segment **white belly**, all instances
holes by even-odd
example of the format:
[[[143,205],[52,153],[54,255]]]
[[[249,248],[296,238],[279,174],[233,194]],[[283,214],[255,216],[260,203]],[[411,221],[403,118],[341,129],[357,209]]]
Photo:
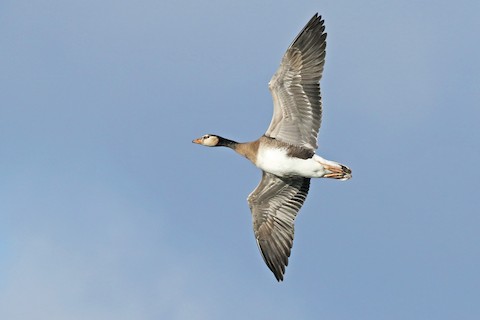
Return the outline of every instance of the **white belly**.
[[[321,158],[315,155],[313,158],[307,159],[300,159],[287,156],[287,151],[284,149],[264,148],[260,147],[257,156],[256,166],[265,171],[282,177],[297,176],[316,178],[323,177],[325,174],[325,170],[323,166],[316,158]]]

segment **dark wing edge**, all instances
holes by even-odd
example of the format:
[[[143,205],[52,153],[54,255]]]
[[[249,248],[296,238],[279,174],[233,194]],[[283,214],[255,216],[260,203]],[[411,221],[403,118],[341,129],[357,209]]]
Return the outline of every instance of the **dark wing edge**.
[[[318,133],[321,123],[322,107],[319,82],[322,76],[326,53],[326,36],[324,22],[321,17],[315,14],[293,41],[285,53],[280,66],[269,82],[269,88],[273,97],[274,111],[271,123],[265,135],[294,145],[298,145],[315,150],[318,146],[317,141]]]
[[[281,178],[269,173],[263,172],[262,178],[258,186],[249,196],[248,201],[252,214],[253,228],[257,244],[264,260],[269,269],[271,270],[278,281],[283,281],[283,278],[293,244],[294,232],[294,221],[307,196],[310,183],[310,178],[297,177],[293,178]]]

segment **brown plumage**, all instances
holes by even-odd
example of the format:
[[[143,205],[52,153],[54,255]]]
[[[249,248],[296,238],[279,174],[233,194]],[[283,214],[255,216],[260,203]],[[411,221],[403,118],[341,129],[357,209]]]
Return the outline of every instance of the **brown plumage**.
[[[214,135],[205,135],[192,142],[210,147],[221,146],[230,148],[251,161],[262,170],[262,178],[259,184],[247,198],[252,215],[254,234],[263,259],[278,281],[283,279],[293,243],[295,218],[303,204],[309,191],[310,179],[323,177],[344,180],[351,178],[351,169],[337,162],[326,160],[314,153],[317,146],[317,138],[322,116],[322,107],[319,83],[322,76],[325,60],[326,36],[324,22],[316,13],[294,40],[287,50],[278,69],[268,84],[273,98],[274,108],[272,120],[265,134],[254,142],[240,143]]]

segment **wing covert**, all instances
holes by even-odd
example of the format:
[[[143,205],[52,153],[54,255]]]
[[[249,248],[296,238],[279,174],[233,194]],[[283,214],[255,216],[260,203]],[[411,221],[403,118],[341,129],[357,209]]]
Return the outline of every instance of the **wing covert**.
[[[291,144],[313,149],[318,147],[317,142],[318,132],[321,124],[322,106],[319,82],[321,78],[325,62],[326,36],[324,22],[316,13],[291,44],[284,55],[280,66],[269,82],[269,88],[273,97],[274,111],[271,123],[265,135]]]
[[[253,227],[256,240],[264,261],[275,276],[278,281],[282,281],[288,261],[293,243],[294,233],[294,222],[297,214],[305,200],[309,189],[310,179],[301,177],[291,178],[281,178],[267,172],[263,172],[262,178],[258,186],[248,197],[248,202],[252,213]]]

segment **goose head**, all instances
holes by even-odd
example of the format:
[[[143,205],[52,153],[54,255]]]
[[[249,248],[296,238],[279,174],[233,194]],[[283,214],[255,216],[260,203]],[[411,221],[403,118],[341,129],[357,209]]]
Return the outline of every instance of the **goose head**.
[[[219,136],[214,135],[210,134],[207,134],[197,139],[195,139],[191,142],[198,144],[211,147],[218,146],[219,143],[221,139]]]

